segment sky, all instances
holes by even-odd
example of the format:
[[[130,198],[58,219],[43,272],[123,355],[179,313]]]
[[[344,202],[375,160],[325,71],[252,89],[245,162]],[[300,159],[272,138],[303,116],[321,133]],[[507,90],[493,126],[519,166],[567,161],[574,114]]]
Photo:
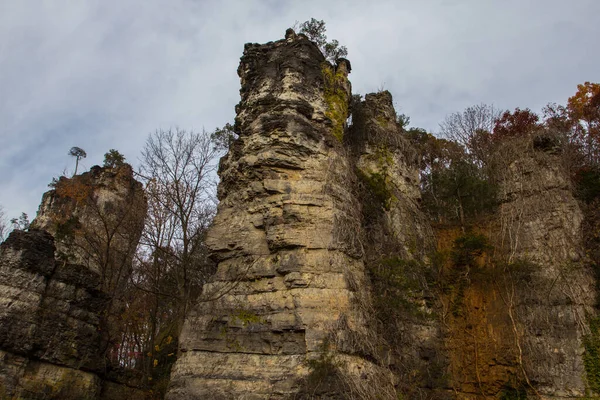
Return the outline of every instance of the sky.
[[[538,112],[547,102],[565,103],[583,81],[600,82],[600,53],[598,49],[600,0],[392,0],[388,1],[316,0],[289,1],[265,0],[207,1],[195,0],[51,0],[0,0],[0,204],[9,218],[26,211],[32,219],[51,178],[73,173],[75,161],[67,152],[75,145],[87,151],[87,158],[80,162],[79,172],[102,163],[104,154],[111,148],[119,150],[135,168],[148,133],[173,127],[199,131],[213,129],[233,120],[235,104],[239,101],[239,79],[236,72],[245,42],[263,43],[283,38],[286,28],[314,17],[326,21],[328,39],[336,39],[348,48],[353,92],[363,94],[387,88],[392,93],[397,110],[410,116],[412,125],[436,133],[445,116],[482,102],[502,109],[529,108]]]

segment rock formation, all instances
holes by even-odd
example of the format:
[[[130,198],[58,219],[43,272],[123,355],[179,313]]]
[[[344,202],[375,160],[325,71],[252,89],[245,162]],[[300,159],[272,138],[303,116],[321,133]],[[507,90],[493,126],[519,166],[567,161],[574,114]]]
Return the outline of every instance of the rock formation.
[[[595,315],[596,292],[594,274],[587,264],[582,243],[581,225],[583,218],[559,154],[553,149],[535,148],[534,137],[525,134],[523,138],[509,140],[497,148],[492,160],[499,189],[500,208],[488,226],[482,228],[492,240],[495,247],[494,262],[482,262],[481,268],[469,271],[468,285],[461,294],[461,306],[446,318],[445,342],[450,360],[449,382],[462,399],[477,399],[489,397],[524,398],[526,393],[537,398],[550,399],[588,398],[592,390],[587,381],[584,338],[590,334],[589,319]]]
[[[581,397],[589,393],[584,364],[584,339],[590,332],[588,316],[594,314],[594,278],[585,265],[580,236],[581,213],[556,155],[544,148],[496,157],[504,163],[498,170],[502,205],[493,223],[480,227],[500,252],[493,263],[483,257],[470,277],[468,268],[450,305],[447,283],[431,281],[435,243],[432,227],[420,209],[419,181],[414,151],[403,136],[388,91],[367,95],[364,101],[350,100],[349,61],[341,59],[334,66],[325,61],[315,44],[289,30],[283,40],[262,45],[247,44],[238,70],[242,86],[236,121],[237,139],[220,163],[219,209],[207,241],[219,269],[186,321],[180,340],[181,353],[172,374],[168,399],[207,398],[396,398],[398,390],[411,398],[449,398],[468,399],[529,394],[556,399]],[[345,125],[351,107],[352,127]],[[384,304],[391,299],[401,300],[396,304]],[[368,387],[382,388],[375,395]],[[386,319],[381,310],[394,315]]]
[[[589,333],[588,319],[594,315],[594,306],[596,301],[594,272],[586,264],[581,228],[583,214],[575,198],[560,156],[551,149],[536,148],[531,138],[526,145],[501,150],[506,161],[500,186],[502,203],[499,218],[502,228],[503,240],[509,253],[510,261],[523,264],[520,269],[513,273],[516,286],[514,304],[508,304],[513,308],[517,325],[516,340],[520,340],[523,353],[523,372],[539,394],[547,398],[564,398],[583,397],[587,395],[586,372],[584,365],[583,337]]]
[[[129,165],[116,170],[93,168],[92,172],[59,181],[56,189],[45,194],[38,216],[29,232],[14,231],[0,248],[0,399],[144,399],[146,394],[106,376],[106,364],[105,360],[107,333],[111,331],[110,311],[115,309],[115,300],[120,283],[107,274],[116,259],[123,264],[120,279],[126,279],[129,272],[124,266],[131,254],[122,243],[137,243],[145,212],[141,185],[134,180]],[[134,228],[103,247],[108,250],[108,258],[93,257],[92,244],[101,244],[99,231],[118,219],[131,223]],[[141,203],[142,207],[122,218],[121,212]],[[58,251],[54,238],[48,231],[60,238]],[[126,231],[114,228],[120,234]]]
[[[213,281],[204,287],[205,301],[199,303],[187,320],[180,340],[181,354],[174,368],[168,399],[217,398],[283,398],[293,395],[341,396],[341,391],[348,390],[366,397],[376,379],[382,395],[389,396],[393,389],[387,373],[364,356],[365,344],[359,339],[369,336],[366,316],[354,306],[358,292],[367,288],[362,255],[360,205],[353,190],[351,158],[343,143],[351,91],[347,77],[350,67],[348,60],[340,60],[335,67],[326,62],[318,47],[301,35],[288,31],[286,39],[263,45],[247,44],[238,71],[242,81],[241,101],[237,108],[236,129],[240,137],[221,161],[218,212],[207,239],[214,257],[220,263]],[[319,385],[322,372],[335,371],[339,381]]]
[[[54,188],[43,195],[37,216],[30,226],[34,229],[46,230],[55,237],[58,257],[82,266],[101,275],[103,290],[109,293],[118,293],[130,274],[131,261],[140,237],[146,212],[146,205],[141,184],[133,178],[133,171],[128,163],[113,168],[94,166],[90,171],[70,178],[62,177],[56,182]]]
[[[307,37],[288,30],[284,40],[262,44],[246,44],[238,71],[241,87],[235,127],[238,136],[219,165],[218,212],[205,240],[218,269],[187,316],[179,339],[179,351],[167,395],[168,400],[201,399],[523,399],[525,395],[546,399],[588,398],[600,391],[600,321],[596,315],[596,283],[582,244],[582,214],[552,138],[528,135],[496,143],[490,163],[499,192],[497,209],[471,225],[436,226],[436,233],[420,208],[421,197],[416,155],[398,121],[389,92],[368,94],[363,101],[351,95],[349,60],[339,59],[333,66]],[[131,259],[140,236],[146,207],[141,185],[133,179],[130,166],[112,168],[93,167],[89,173],[57,181],[55,189],[45,194],[30,232],[15,231],[0,247],[0,398],[121,400],[144,398],[145,394],[105,371],[105,346],[112,335],[111,318],[119,309],[119,293],[130,272]],[[457,246],[460,240],[472,241],[461,256]]]

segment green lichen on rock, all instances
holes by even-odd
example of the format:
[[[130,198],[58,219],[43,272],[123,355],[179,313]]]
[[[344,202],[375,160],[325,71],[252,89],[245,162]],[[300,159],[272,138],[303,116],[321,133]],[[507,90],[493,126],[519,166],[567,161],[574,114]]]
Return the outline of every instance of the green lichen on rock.
[[[587,381],[587,388],[594,393],[600,393],[600,318],[597,317],[588,319],[590,331],[591,332],[586,335],[583,338],[584,351],[583,358]]]
[[[390,210],[393,198],[393,194],[388,187],[387,180],[387,176],[383,174],[375,172],[376,173],[365,173],[360,170],[357,170],[358,178],[365,184],[368,191],[374,202],[364,205],[367,207],[372,208],[370,207],[382,208],[388,211]]]
[[[321,68],[324,80],[324,96],[327,106],[326,117],[330,119],[333,125],[332,132],[335,137],[341,142],[343,141],[344,131],[344,124],[349,114],[349,100],[344,85],[347,79],[343,72],[338,69],[337,71],[328,63],[323,63]]]
[[[257,324],[264,324],[266,321],[258,315],[249,310],[243,309],[237,309],[232,315],[234,321],[236,320],[240,322],[244,327],[248,325]]]
[[[392,152],[385,146],[378,146],[373,153],[369,154],[367,158],[376,164],[365,170],[361,169],[357,169],[357,176],[364,184],[371,198],[376,201],[368,206],[375,206],[389,211],[394,201],[397,200],[390,187],[391,185],[389,172],[394,162]]]

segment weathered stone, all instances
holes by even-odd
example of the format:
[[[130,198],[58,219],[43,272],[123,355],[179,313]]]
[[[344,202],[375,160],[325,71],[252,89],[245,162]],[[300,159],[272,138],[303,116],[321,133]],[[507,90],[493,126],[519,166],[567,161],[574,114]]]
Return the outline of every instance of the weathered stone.
[[[518,329],[518,335],[523,351],[523,363],[524,371],[538,393],[546,398],[569,398],[586,396],[585,369],[583,359],[583,336],[589,333],[588,318],[595,315],[596,292],[594,274],[586,265],[581,233],[582,213],[577,202],[573,196],[568,177],[556,152],[549,152],[517,142],[509,145],[500,153],[506,155],[509,150],[511,155],[505,158],[505,167],[501,171],[501,206],[499,214],[504,240],[512,262],[525,262],[514,278],[516,290],[512,304]]]
[[[133,171],[130,165],[124,164],[113,168],[95,166],[88,172],[68,178],[61,177],[53,189],[44,194],[36,217],[30,226],[34,229],[46,230],[54,236],[58,255],[61,259],[73,264],[85,266],[89,270],[102,276],[101,284],[104,291],[112,295],[120,292],[130,273],[132,258],[140,237],[146,212],[146,203],[141,184],[133,178]]]
[[[238,72],[241,78],[241,101],[237,108],[236,128],[240,136],[220,163],[219,209],[206,241],[219,265],[212,282],[205,286],[203,296],[214,300],[200,302],[187,319],[180,338],[181,355],[173,369],[168,399],[281,398],[300,394],[311,371],[310,362],[325,356],[344,361],[336,367],[350,379],[361,381],[359,369],[379,369],[342,346],[338,339],[347,331],[367,329],[354,303],[356,287],[349,286],[350,281],[364,282],[364,267],[360,258],[362,251],[359,240],[347,240],[347,236],[360,234],[360,210],[350,180],[351,162],[342,143],[350,92],[345,64],[335,67],[327,63],[317,47],[303,36],[288,34],[286,40],[260,45],[247,45]],[[334,398],[344,397],[339,385]],[[340,319],[350,321],[342,329]]]
[[[29,232],[13,231],[5,242],[0,245],[0,398],[13,399],[142,399],[148,397],[148,393],[105,376],[106,366],[105,354],[107,339],[106,333],[111,331],[110,317],[115,310],[122,281],[128,277],[132,250],[138,242],[145,211],[145,206],[140,184],[133,180],[131,168],[127,166],[113,171],[96,167],[89,173],[59,181],[56,190],[45,194],[38,216]],[[118,231],[120,238],[109,243],[114,259],[94,258],[89,246],[102,243],[103,237],[99,232],[104,228],[119,230],[117,224],[131,230]],[[109,277],[117,257],[120,257],[118,277]],[[130,213],[126,211],[141,204],[142,208]],[[57,252],[55,239],[48,231],[59,237]],[[74,260],[85,264],[73,264]]]

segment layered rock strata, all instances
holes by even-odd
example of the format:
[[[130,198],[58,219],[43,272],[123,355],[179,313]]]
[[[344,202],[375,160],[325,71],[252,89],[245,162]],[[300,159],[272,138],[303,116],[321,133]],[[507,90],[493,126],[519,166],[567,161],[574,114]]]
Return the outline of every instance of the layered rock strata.
[[[0,247],[0,399],[91,399],[146,398],[144,392],[128,386],[131,382],[105,375],[108,369],[106,358],[108,344],[119,334],[114,318],[120,307],[119,296],[130,273],[133,253],[140,237],[146,210],[141,184],[134,180],[131,167],[125,165],[114,168],[93,167],[90,172],[70,178],[61,177],[54,189],[44,194],[37,218],[32,222],[30,232],[14,231]]]
[[[46,232],[33,230],[29,232],[14,231],[0,247],[0,399],[109,399],[104,393],[117,392],[121,398],[143,399],[143,393],[116,383],[105,383],[101,377],[105,366],[101,326],[101,316],[109,301],[109,296],[101,290],[101,275],[83,267],[54,259],[55,248],[52,236]]]
[[[523,378],[531,384],[537,393],[546,398],[574,398],[588,395],[584,357],[583,337],[589,333],[588,318],[593,317],[596,294],[594,273],[587,265],[582,244],[581,225],[583,221],[583,214],[575,198],[560,156],[552,149],[535,148],[535,142],[530,139],[526,146],[518,143],[511,148],[510,144],[500,152],[507,161],[506,166],[502,171],[500,220],[502,239],[508,252],[509,263],[515,264],[511,277],[516,288],[513,297],[508,303],[509,310],[514,312],[516,333],[515,340],[523,352],[522,365]]]
[[[271,399],[314,395],[341,399],[344,389],[363,397],[373,395],[372,386],[377,383],[380,395],[390,397],[394,391],[388,374],[364,357],[365,339],[369,333],[364,314],[355,305],[356,293],[366,289],[363,253],[360,237],[361,214],[352,183],[352,167],[348,151],[342,144],[350,97],[349,62],[341,59],[335,67],[325,61],[319,49],[305,37],[288,31],[286,39],[262,45],[247,44],[238,71],[242,82],[241,101],[237,108],[236,129],[239,136],[220,165],[219,208],[207,240],[213,256],[218,262],[218,270],[212,281],[204,287],[203,299],[187,319],[180,338],[181,354],[173,370],[168,399]],[[339,378],[336,383],[319,381],[324,370]]]
[[[45,230],[55,237],[58,257],[72,263],[84,266],[88,269],[101,275],[103,291],[113,294],[119,294],[131,271],[131,262],[141,234],[147,207],[142,184],[133,178],[133,170],[128,163],[113,168],[94,166],[90,171],[70,178],[62,177],[55,183],[54,189],[44,193],[37,215],[31,225],[33,229]]]
[[[400,387],[411,396],[433,396],[441,399],[442,393],[431,394],[432,390],[443,389],[435,376],[447,365],[442,348],[442,333],[438,323],[433,316],[432,291],[426,278],[431,267],[429,258],[436,248],[433,231],[427,218],[420,209],[421,194],[419,186],[419,173],[415,152],[398,122],[391,95],[387,90],[366,95],[364,101],[355,105],[352,113],[353,123],[348,136],[348,144],[352,151],[355,170],[357,174],[363,218],[361,230],[365,251],[364,260],[371,277],[375,300],[384,291],[394,291],[397,298],[402,299],[397,305],[394,318],[384,316],[379,323],[381,331],[393,356],[388,362],[400,380]],[[371,321],[371,329],[377,332],[378,321]],[[404,284],[396,285],[397,280],[401,280]]]

